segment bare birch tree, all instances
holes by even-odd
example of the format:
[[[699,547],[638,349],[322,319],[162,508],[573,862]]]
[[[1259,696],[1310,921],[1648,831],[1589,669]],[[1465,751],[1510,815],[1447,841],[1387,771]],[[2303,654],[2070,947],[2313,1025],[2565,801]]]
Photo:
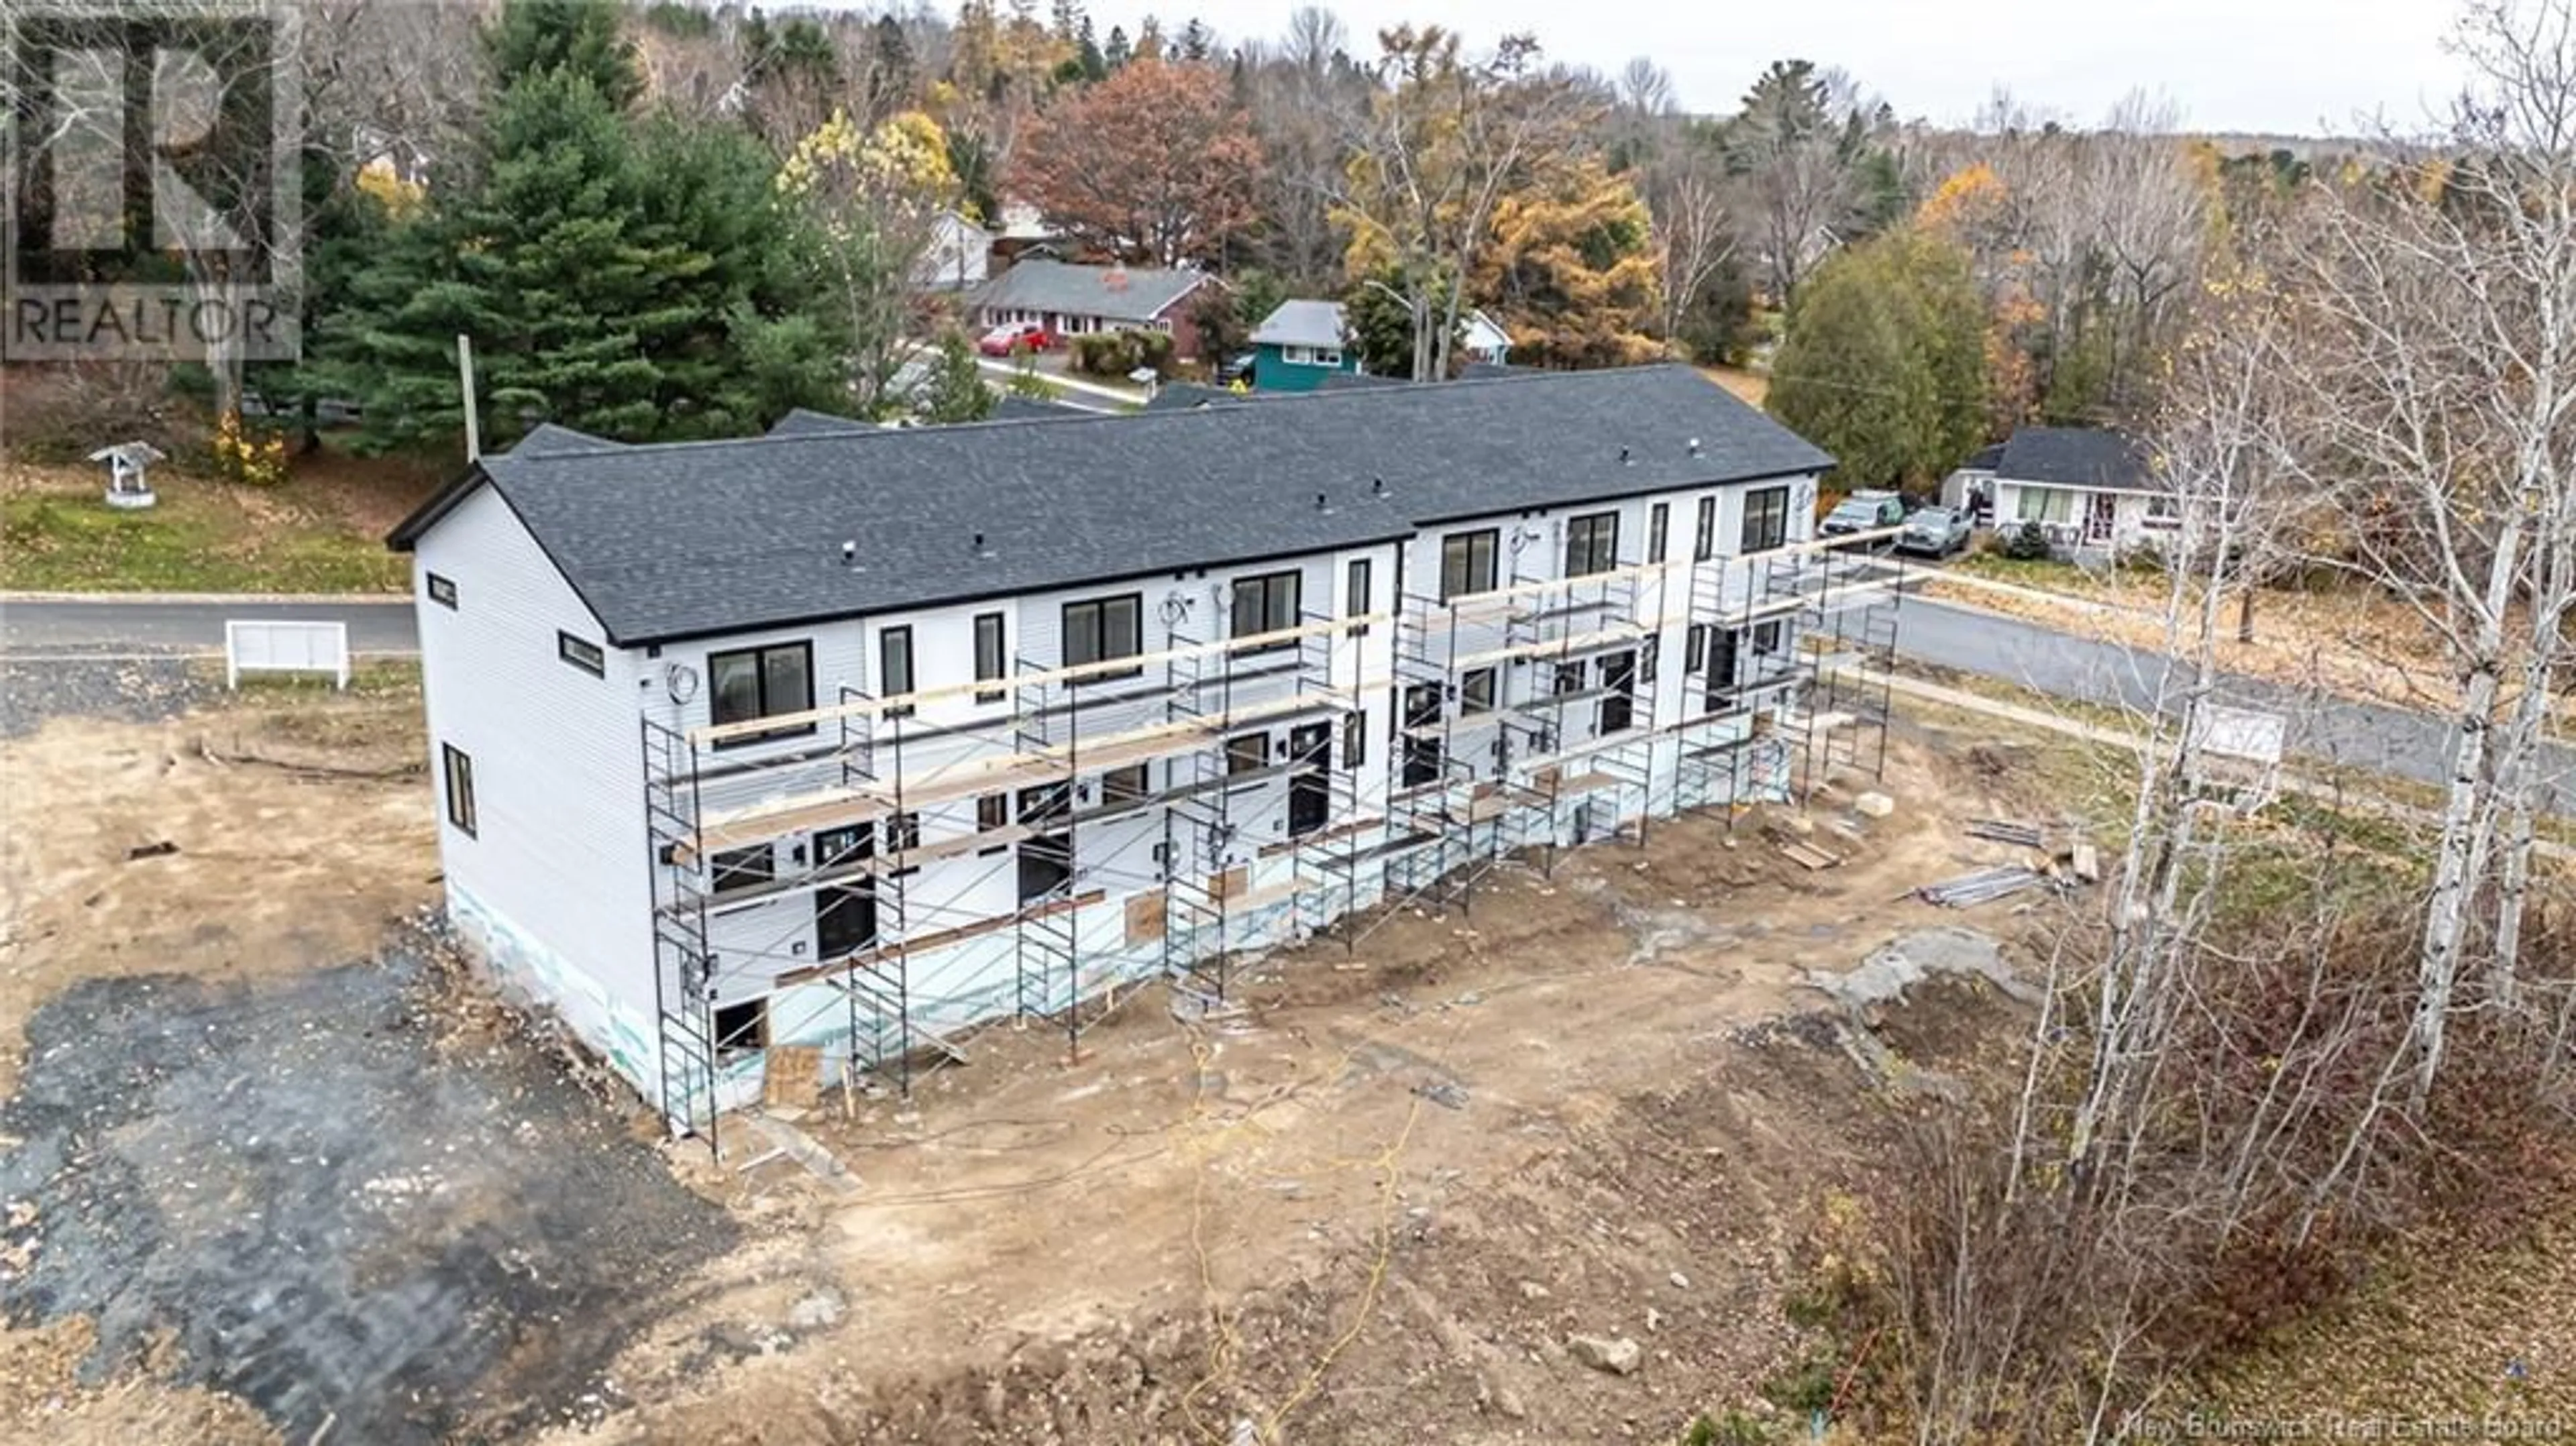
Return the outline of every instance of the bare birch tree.
[[[2407,1060],[2419,1109],[2443,1066],[2446,1023],[2460,1006],[2461,970],[2486,912],[2497,994],[2510,997],[2540,785],[2536,763],[2567,656],[2563,633],[2571,605],[2576,429],[2576,43],[2568,0],[2528,0],[2473,8],[2460,35],[2477,84],[2459,106],[2442,156],[2415,149],[2389,171],[2331,188],[2297,257],[2318,340],[2298,355],[2333,444],[2312,483],[2344,501],[2352,566],[2410,607],[2451,668],[2447,773],[2419,950],[2419,996]]]

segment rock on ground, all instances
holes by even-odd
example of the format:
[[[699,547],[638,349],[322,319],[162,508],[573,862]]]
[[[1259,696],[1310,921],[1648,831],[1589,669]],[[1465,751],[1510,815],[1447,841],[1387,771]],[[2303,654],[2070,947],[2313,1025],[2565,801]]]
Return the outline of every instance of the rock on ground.
[[[1642,1365],[1643,1349],[1636,1341],[1622,1337],[1608,1338],[1574,1334],[1567,1341],[1568,1351],[1576,1361],[1594,1370],[1623,1376],[1635,1373]]]

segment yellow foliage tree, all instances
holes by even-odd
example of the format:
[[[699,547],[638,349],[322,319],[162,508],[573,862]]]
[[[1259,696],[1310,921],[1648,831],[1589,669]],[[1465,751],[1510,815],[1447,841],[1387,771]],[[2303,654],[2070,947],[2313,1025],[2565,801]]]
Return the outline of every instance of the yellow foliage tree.
[[[1610,174],[1602,159],[1593,155],[1574,164],[1552,168],[1528,187],[1506,193],[1495,206],[1491,238],[1470,281],[1470,294],[1493,302],[1514,342],[1514,358],[1559,367],[1605,367],[1652,360],[1663,348],[1648,334],[1660,312],[1661,292],[1651,244],[1649,210],[1626,178]]]
[[[825,244],[826,260],[849,322],[856,380],[864,409],[885,410],[902,401],[884,393],[908,356],[913,333],[923,329],[911,303],[916,280],[930,253],[944,213],[964,208],[963,188],[948,160],[945,136],[936,121],[921,111],[901,112],[868,129],[837,108],[824,123],[800,140],[778,170],[774,186],[782,199],[803,211]]]

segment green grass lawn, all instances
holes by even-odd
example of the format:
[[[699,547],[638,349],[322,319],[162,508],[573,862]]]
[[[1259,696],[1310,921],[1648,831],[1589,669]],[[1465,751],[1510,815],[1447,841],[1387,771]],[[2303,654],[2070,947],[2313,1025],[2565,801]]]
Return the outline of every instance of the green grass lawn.
[[[1963,554],[1948,565],[1949,571],[2042,590],[2067,593],[2086,593],[2097,590],[2091,577],[2071,563],[2052,559],[2013,559],[1998,551],[1976,550]]]
[[[388,552],[383,542],[381,499],[328,482],[295,479],[276,488],[249,488],[184,477],[156,478],[160,503],[150,510],[122,513],[103,504],[99,479],[84,468],[12,468],[0,493],[0,588],[31,591],[160,592],[403,592],[409,587],[408,558]]]

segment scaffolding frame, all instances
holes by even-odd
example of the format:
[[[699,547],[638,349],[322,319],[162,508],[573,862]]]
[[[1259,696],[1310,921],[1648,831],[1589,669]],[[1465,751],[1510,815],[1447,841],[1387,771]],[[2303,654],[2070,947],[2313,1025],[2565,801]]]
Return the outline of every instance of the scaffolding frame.
[[[1106,895],[1085,886],[1121,871],[1081,861],[1084,826],[1159,807],[1165,835],[1157,870],[1121,880],[1162,891],[1164,970],[1178,986],[1220,1001],[1226,992],[1232,913],[1268,904],[1225,885],[1226,869],[1195,883],[1173,817],[1204,831],[1205,856],[1223,859],[1233,843],[1230,796],[1251,784],[1321,766],[1328,803],[1322,834],[1355,839],[1357,783],[1333,756],[1338,727],[1323,727],[1324,748],[1253,772],[1228,769],[1228,740],[1256,727],[1342,717],[1358,705],[1362,653],[1355,647],[1349,687],[1331,678],[1336,645],[1390,619],[1375,613],[1340,619],[1306,614],[1295,628],[1207,643],[1177,635],[1165,650],[1055,668],[1018,655],[1009,677],[880,697],[843,685],[834,704],[745,723],[679,728],[644,719],[643,748],[655,939],[661,1105],[675,1132],[715,1138],[723,1067],[710,921],[715,914],[827,888],[862,887],[873,915],[869,945],[776,974],[767,987],[828,983],[846,1012],[846,1068],[892,1075],[908,1093],[923,1049],[960,1061],[965,1050],[921,1020],[914,952],[970,935],[1011,931],[1015,1016],[1063,1026],[1070,1050],[1112,1000],[1084,985],[1081,910]],[[923,936],[906,882],[921,864],[969,853],[999,853],[980,883],[1008,869],[1019,905]],[[709,778],[821,767],[828,785],[723,809],[708,806]],[[791,852],[794,867],[737,896],[721,893],[713,874],[720,853],[812,837]],[[990,797],[1010,799],[1008,823],[965,833],[925,843],[920,809]],[[708,749],[829,724],[835,741],[773,757],[709,765]],[[1008,709],[938,726],[914,722],[920,704],[970,694]],[[1154,721],[1102,734],[1087,730],[1088,715],[1115,708],[1158,713]],[[1107,772],[1142,767],[1148,787],[1110,799]],[[1032,857],[1054,876],[1033,894],[1018,879]],[[915,768],[906,756],[936,743],[947,761]],[[1170,918],[1196,906],[1199,923],[1175,940]],[[1162,687],[1106,691],[1155,669]],[[1100,802],[1085,807],[1085,778],[1102,778]],[[1291,899],[1303,897],[1306,877],[1292,857]],[[829,834],[848,841],[828,853],[818,843]]]
[[[1742,735],[1714,741],[1684,739],[1678,768],[1706,797],[1721,778],[1732,818],[1749,799],[1776,791],[1806,807],[1838,766],[1883,777],[1901,599],[1909,577],[1903,558],[1888,546],[1902,529],[1888,528],[1828,537],[1699,564],[1691,578],[1690,625],[1698,637],[1686,658],[1684,697],[1702,700],[1704,712],[1687,709],[1685,729],[1744,723]],[[1769,647],[1760,642],[1765,629],[1777,629]]]
[[[1655,817],[1688,788],[1701,803],[1782,795],[1806,804],[1836,767],[1883,773],[1903,562],[1876,551],[1892,529],[1682,563],[1628,561],[1574,578],[1514,576],[1503,586],[1448,598],[1402,591],[1393,612],[1300,621],[1276,632],[1204,642],[1173,632],[1164,650],[1055,668],[1018,655],[1007,677],[877,698],[845,686],[834,704],[780,717],[684,729],[644,721],[645,798],[652,852],[660,1101],[675,1129],[714,1138],[724,1067],[710,917],[800,891],[849,886],[874,910],[868,945],[776,975],[767,988],[825,981],[846,1013],[847,1068],[891,1076],[908,1092],[918,1056],[964,1060],[964,1047],[927,1026],[917,954],[1008,929],[1013,1017],[1061,1026],[1070,1052],[1115,996],[1085,979],[1084,910],[1113,893],[1155,900],[1159,971],[1181,993],[1212,1009],[1230,995],[1240,917],[1286,899],[1296,934],[1357,944],[1407,902],[1471,912],[1481,879],[1537,842],[1551,874],[1564,844],[1630,833],[1642,847]],[[997,855],[1016,907],[966,910],[952,929],[936,905],[916,909],[911,876],[917,865],[966,853]],[[1288,883],[1252,890],[1254,867],[1277,849],[1243,847],[1237,795],[1282,776],[1289,780]],[[746,894],[722,894],[711,870],[719,852],[830,834],[841,847],[795,849],[796,869]],[[1160,809],[1154,868],[1132,872],[1082,858],[1082,843],[1101,823]],[[823,786],[714,808],[716,780],[821,764]],[[1679,661],[1680,717],[1657,717],[1673,572],[1682,572],[1684,637],[1704,639]],[[707,762],[706,749],[829,724],[832,742],[774,757]],[[1373,687],[1360,638],[1393,624],[1385,732],[1359,722]],[[1363,819],[1360,766],[1375,733],[1387,741],[1385,811]],[[921,809],[976,800],[971,832],[924,842]],[[934,725],[917,717],[919,706],[969,695],[987,713]],[[1239,738],[1286,724],[1290,742],[1250,758]],[[1372,863],[1382,907],[1363,923],[1357,906]],[[1606,796],[1608,829],[1594,833],[1592,798]],[[1746,648],[1773,621],[1781,633],[1769,650]],[[995,826],[983,804],[1008,800]],[[1120,958],[1137,949],[1133,916]]]

